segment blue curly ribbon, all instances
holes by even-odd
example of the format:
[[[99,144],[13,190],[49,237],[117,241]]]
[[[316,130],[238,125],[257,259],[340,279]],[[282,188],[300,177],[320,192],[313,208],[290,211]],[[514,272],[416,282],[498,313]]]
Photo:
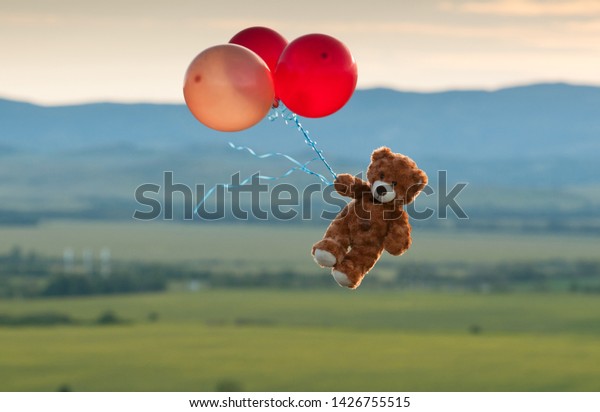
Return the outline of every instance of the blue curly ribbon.
[[[279,178],[287,177],[292,172],[296,170],[300,170],[310,175],[318,177],[321,181],[327,185],[334,184],[322,175],[318,173],[311,170],[306,166],[319,158],[314,158],[307,162],[302,164],[298,161],[292,157],[286,154],[278,152],[270,153],[259,155],[255,153],[253,149],[245,146],[237,146],[230,142],[229,141],[229,146],[234,149],[240,151],[246,151],[259,159],[263,159],[275,156],[283,157],[291,162],[297,166],[291,169]]]
[[[325,159],[323,155],[323,151],[316,147],[317,143],[309,137],[309,133],[302,125],[299,120],[297,115],[285,107],[279,109],[274,107],[272,113],[267,117],[271,122],[280,117],[284,120],[287,125],[291,121],[295,124],[296,128],[302,133],[306,143],[316,153],[318,157],[326,167],[331,174],[335,180],[337,178],[337,174],[333,170],[332,168]]]
[[[308,174],[316,176],[324,183],[327,185],[332,185],[325,177],[307,168],[307,165],[318,159],[318,157],[310,160],[303,164],[292,158],[292,157],[282,153],[269,153],[261,155],[256,154],[251,148],[240,146],[235,146],[233,143],[229,142],[230,147],[241,151],[245,150],[260,159],[263,159],[274,156],[280,156],[289,160],[297,166],[291,168],[283,174],[279,176],[269,176],[257,174],[254,174],[246,178],[236,185],[224,184],[217,184],[207,191],[200,202],[196,206],[193,213],[197,215],[200,208],[215,191],[220,186],[226,189],[244,186],[250,182],[255,177],[261,180],[276,181],[284,178],[292,174],[294,171],[299,170],[303,171]]]
[[[328,186],[334,184],[324,176],[306,167],[314,161],[320,160],[331,174],[335,180],[338,177],[331,167],[324,158],[322,151],[316,148],[317,143],[309,137],[309,133],[301,124],[296,114],[283,107],[282,109],[274,108],[268,118],[271,122],[280,117],[288,124],[290,121],[294,123],[297,129],[302,133],[306,143],[318,156],[304,163],[301,163],[292,157],[286,154],[278,152],[267,153],[260,155],[250,148],[245,146],[237,146],[230,142],[228,144],[232,149],[240,151],[246,151],[259,159],[264,159],[276,156],[285,158],[296,165],[280,176],[268,176],[257,174],[247,177],[237,185],[223,184],[218,184],[214,186],[206,193],[201,201],[196,206],[194,210],[194,214],[198,214],[198,210],[215,191],[220,186],[226,189],[230,188],[243,186],[250,182],[255,177],[261,180],[275,181],[285,178],[297,170],[299,170],[307,174],[315,176]]]

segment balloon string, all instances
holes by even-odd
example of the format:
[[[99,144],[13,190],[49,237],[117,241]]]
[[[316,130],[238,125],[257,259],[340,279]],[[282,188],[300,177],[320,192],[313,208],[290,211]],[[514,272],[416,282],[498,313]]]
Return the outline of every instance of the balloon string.
[[[272,121],[280,117],[284,120],[287,125],[289,121],[293,121],[297,129],[302,133],[306,143],[314,151],[330,173],[333,176],[334,180],[337,179],[337,175],[329,164],[325,159],[323,155],[323,151],[316,148],[317,142],[311,139],[308,132],[302,125],[299,120],[297,115],[285,107],[279,110],[280,104],[276,107],[274,107],[272,113],[268,117],[269,120]]]
[[[236,150],[248,152],[259,159],[263,159],[275,156],[282,156],[297,165],[291,168],[283,174],[279,176],[267,176],[258,174],[254,174],[246,178],[238,184],[234,185],[228,184],[217,184],[207,191],[200,202],[196,206],[194,210],[194,214],[198,214],[198,210],[215,191],[220,185],[225,189],[234,188],[243,186],[250,182],[255,178],[262,180],[276,181],[285,178],[297,170],[299,170],[311,175],[318,177],[321,181],[327,185],[333,184],[320,174],[309,169],[307,165],[319,159],[318,157],[312,159],[304,163],[299,162],[290,156],[279,152],[260,155],[256,154],[251,148],[242,146],[237,146],[230,142],[229,143],[230,147]]]
[[[323,163],[335,180],[337,175],[325,159],[322,151],[316,148],[317,143],[309,137],[309,133],[302,125],[299,120],[297,115],[284,107],[280,109],[274,107],[272,113],[267,117],[271,122],[280,116],[287,124],[291,121],[293,121],[297,129],[302,133],[306,143],[318,156],[304,163],[301,163],[292,157],[284,153],[276,152],[259,155],[251,148],[243,146],[237,146],[229,141],[229,146],[234,149],[240,151],[246,151],[259,159],[263,159],[275,156],[283,157],[296,165],[280,176],[268,176],[255,174],[246,178],[238,184],[234,185],[226,184],[217,184],[207,191],[200,202],[196,206],[194,210],[194,214],[198,214],[198,210],[215,191],[220,186],[226,189],[244,186],[255,178],[262,180],[274,181],[285,178],[297,170],[299,170],[307,174],[318,177],[322,182],[329,186],[333,184],[324,176],[306,167],[314,161],[319,160]]]
[[[298,161],[292,157],[286,154],[278,152],[270,153],[265,154],[261,155],[256,154],[253,149],[245,146],[237,146],[229,141],[229,146],[234,149],[240,151],[246,151],[256,157],[260,159],[268,158],[274,156],[279,156],[285,158],[297,166],[287,171],[285,174],[277,178],[287,177],[292,171],[299,170],[311,175],[318,177],[321,181],[327,185],[331,185],[334,184],[322,175],[309,169],[307,165],[320,158],[317,157],[310,160],[303,164]]]

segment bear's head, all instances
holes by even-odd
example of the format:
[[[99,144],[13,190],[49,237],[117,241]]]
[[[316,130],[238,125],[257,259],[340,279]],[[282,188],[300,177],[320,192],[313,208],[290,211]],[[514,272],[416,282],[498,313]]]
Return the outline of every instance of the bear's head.
[[[374,199],[381,203],[386,203],[394,201],[400,206],[410,204],[427,184],[428,180],[427,176],[424,171],[418,168],[415,162],[408,157],[397,153],[393,153],[388,147],[382,147],[372,152],[371,161],[367,171],[367,177],[371,187],[371,191]]]

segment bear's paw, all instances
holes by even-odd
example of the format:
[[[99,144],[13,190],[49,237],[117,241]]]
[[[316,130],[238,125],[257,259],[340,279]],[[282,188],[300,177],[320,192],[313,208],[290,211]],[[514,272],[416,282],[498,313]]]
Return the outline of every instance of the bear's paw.
[[[336,257],[331,253],[325,250],[320,249],[316,249],[313,256],[314,259],[317,264],[323,267],[333,267],[336,263]]]
[[[332,270],[332,276],[333,276],[335,280],[340,286],[345,287],[353,288],[354,286],[353,282],[349,279],[347,275],[342,272],[336,270]]]

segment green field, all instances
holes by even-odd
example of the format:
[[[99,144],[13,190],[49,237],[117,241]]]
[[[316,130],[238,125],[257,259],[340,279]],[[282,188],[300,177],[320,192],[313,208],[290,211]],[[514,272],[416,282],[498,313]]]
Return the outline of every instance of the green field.
[[[102,248],[109,247],[115,259],[173,263],[221,260],[234,264],[249,263],[281,267],[311,269],[315,267],[310,254],[311,246],[322,237],[325,227],[293,224],[270,225],[266,223],[208,224],[197,223],[185,225],[173,222],[100,222],[52,221],[38,226],[26,227],[0,227],[0,253],[6,252],[16,245],[21,246],[25,252],[32,250],[47,256],[61,256],[65,248],[70,247],[80,254],[85,247],[97,252]],[[400,260],[405,261],[462,261],[475,262],[520,261],[554,259],[596,259],[598,255],[597,238],[584,236],[541,234],[537,235],[520,235],[496,233],[440,232],[418,230],[413,232],[413,246]],[[399,260],[384,254],[383,258],[389,261]]]
[[[0,327],[0,390],[53,391],[64,385],[79,391],[211,391],[222,381],[233,381],[244,390],[262,391],[596,391],[600,386],[600,301],[597,296],[568,294],[505,294],[490,295],[450,293],[347,291],[340,288],[327,291],[202,290],[196,293],[172,293],[92,298],[0,301],[0,313],[14,316],[52,311],[71,315],[74,319],[88,322],[81,325],[53,327]],[[113,310],[129,323],[110,326],[91,325],[91,321],[107,310]],[[158,322],[149,322],[148,313],[158,313]]]
[[[446,287],[443,292],[374,288],[365,285],[354,292],[335,287],[313,290],[201,289],[197,292],[185,292],[186,279],[178,279],[166,293],[70,298],[0,300],[0,315],[13,319],[34,314],[55,313],[68,315],[75,323],[67,326],[0,326],[0,390],[54,391],[64,386],[77,391],[215,391],[224,381],[249,391],[595,391],[600,388],[600,300],[597,294],[580,294],[563,292],[469,293]],[[310,247],[322,235],[324,228],[310,225],[224,224],[183,224],[164,222],[96,222],[54,221],[31,227],[0,227],[0,255],[19,245],[25,257],[32,251],[41,256],[60,258],[66,248],[74,248],[78,262],[86,248],[98,255],[101,248],[109,247],[114,261],[135,261],[188,267],[237,269],[241,276],[260,270],[283,277],[288,269],[304,274],[330,277],[327,271],[317,268],[310,255]],[[383,278],[398,272],[397,262],[412,262],[423,265],[447,262],[479,264],[525,262],[597,260],[597,238],[562,235],[515,235],[494,233],[438,232],[415,230],[413,247],[401,258],[385,256],[368,277]],[[93,322],[109,309],[126,322],[118,325],[98,325]]]

